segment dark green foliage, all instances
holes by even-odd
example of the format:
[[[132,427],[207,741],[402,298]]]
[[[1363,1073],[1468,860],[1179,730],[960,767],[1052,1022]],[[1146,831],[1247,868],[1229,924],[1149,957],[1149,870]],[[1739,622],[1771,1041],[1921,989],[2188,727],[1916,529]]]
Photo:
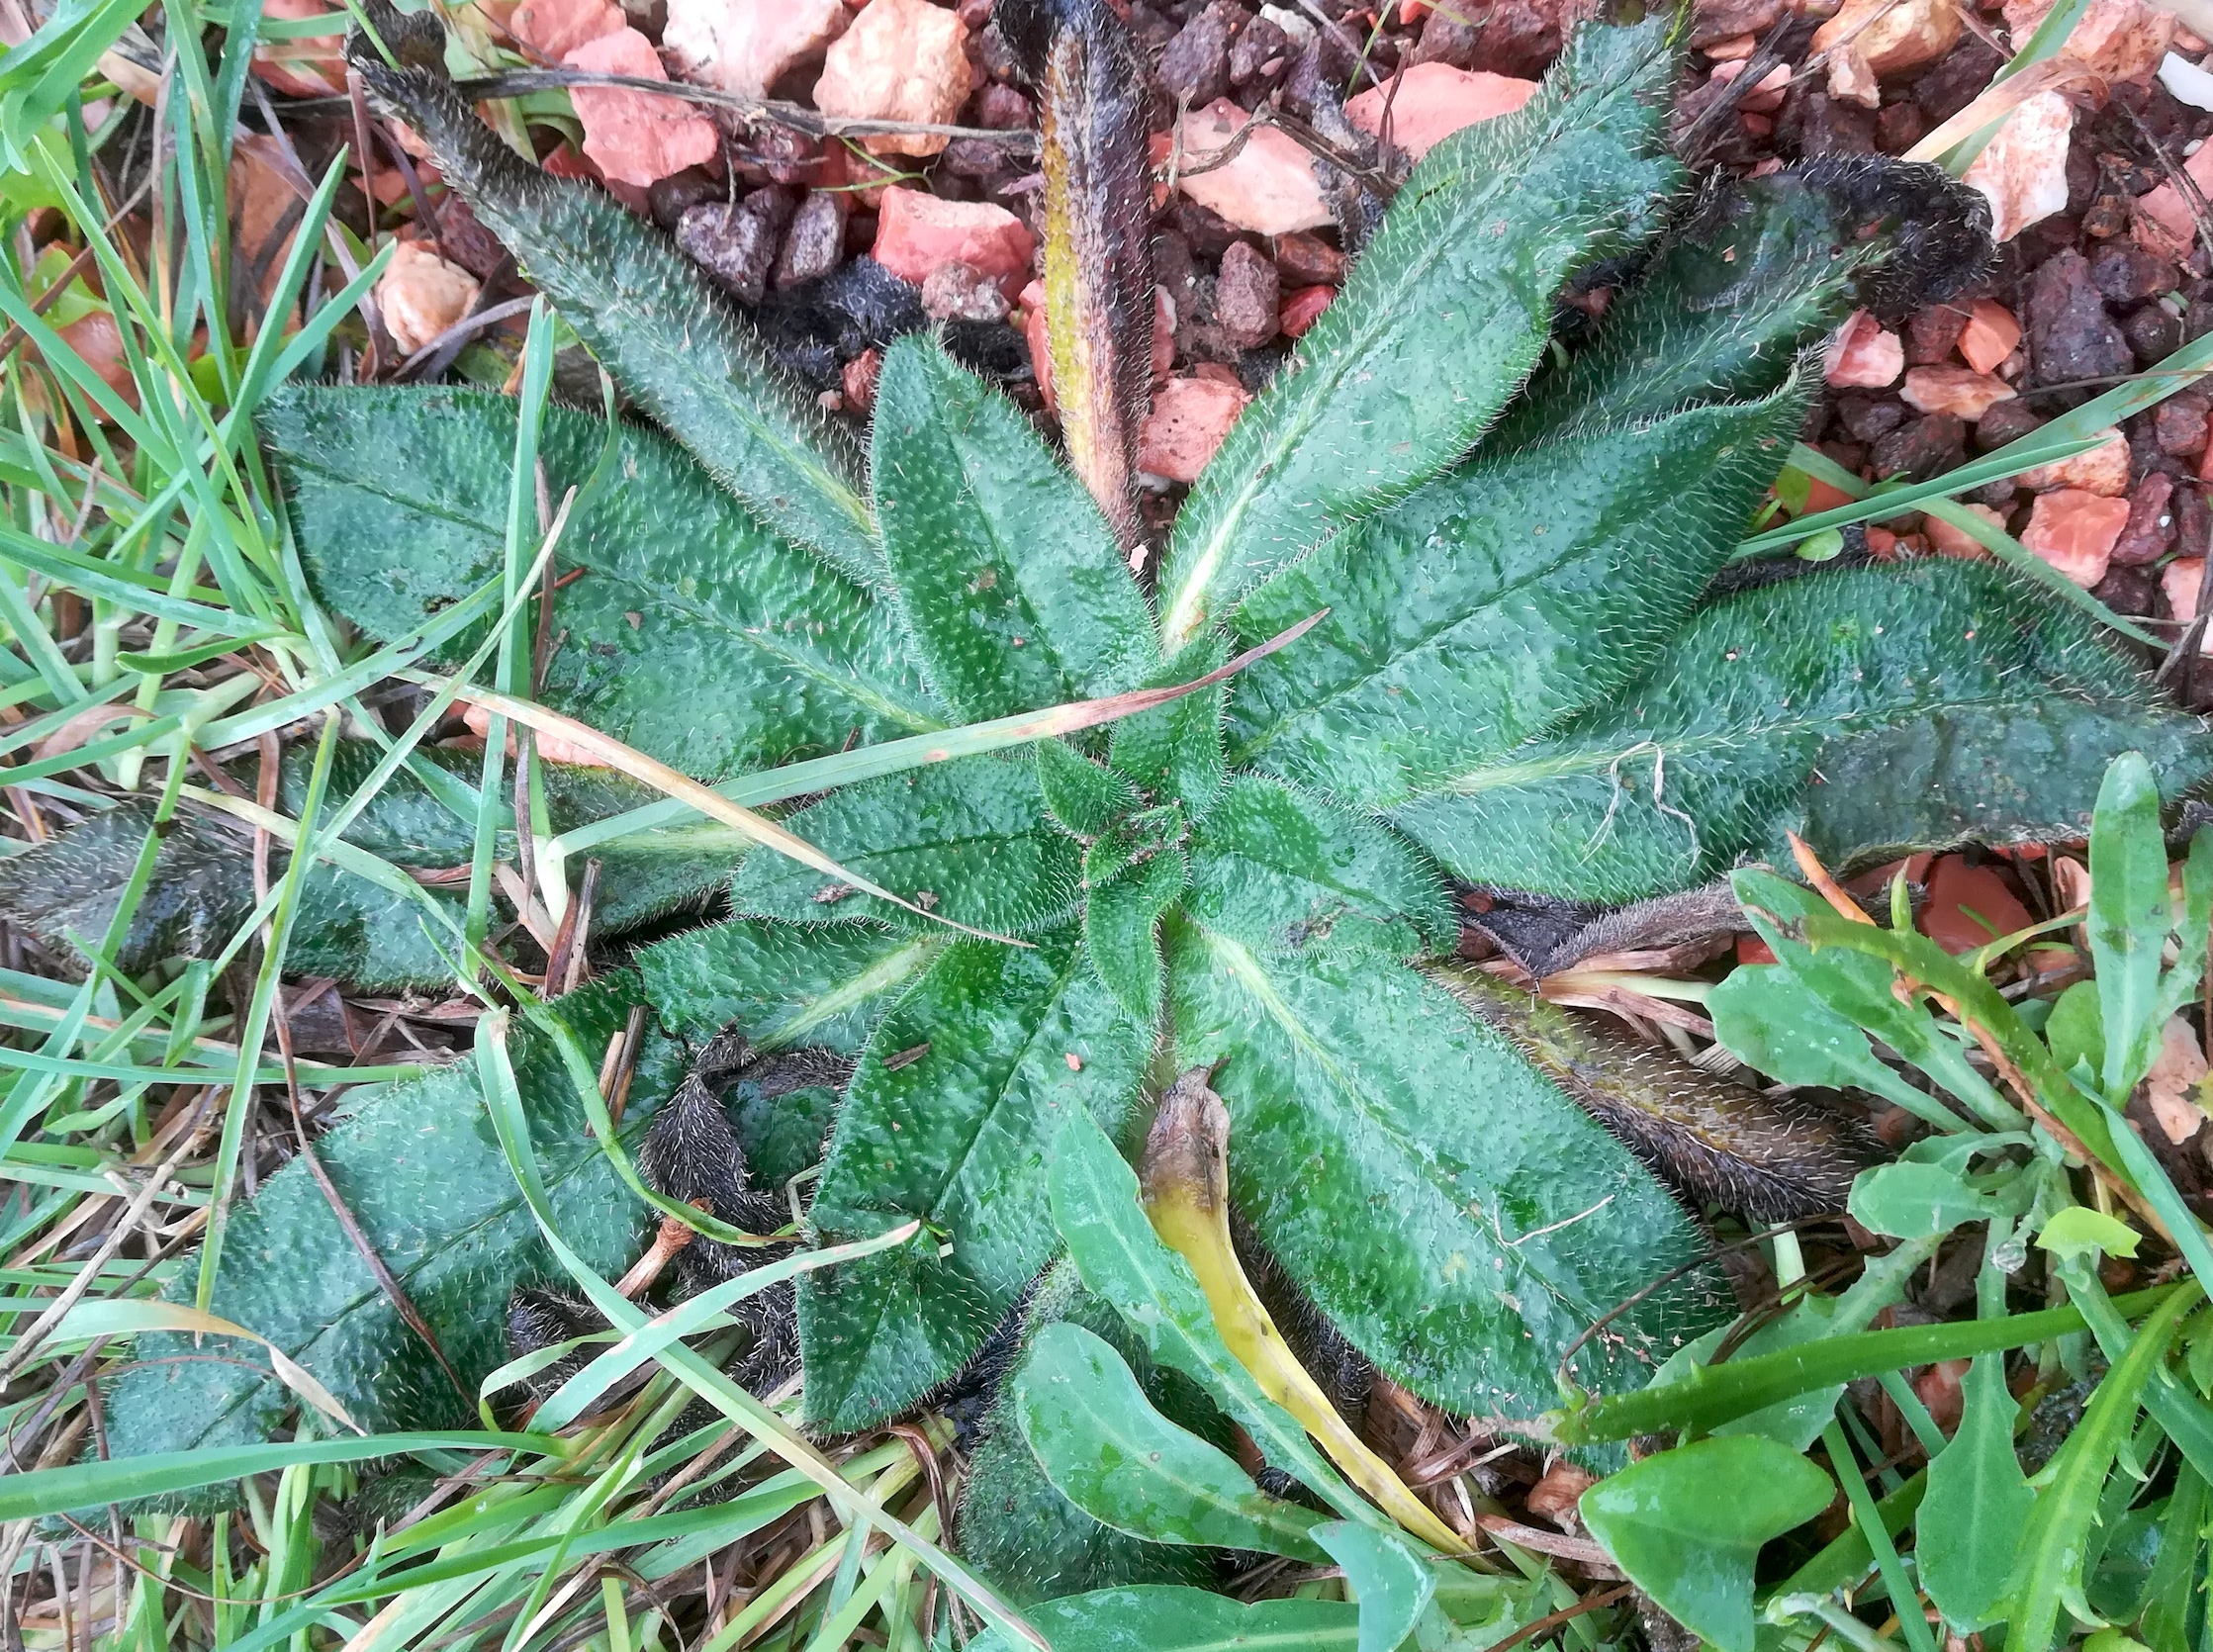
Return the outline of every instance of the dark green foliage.
[[[415,1304],[470,1393],[459,1396],[381,1291],[303,1160],[294,1158],[233,1214],[209,1309],[269,1338],[315,1376],[371,1431],[475,1424],[475,1383],[507,1357],[500,1307],[517,1283],[560,1278],[488,1121],[473,1067],[465,1064],[373,1092],[316,1144],[324,1167],[367,1239]],[[117,1455],[210,1447],[262,1439],[293,1402],[287,1389],[229,1360],[200,1359],[189,1334],[141,1336],[134,1367],[111,1387],[107,1407],[109,1447]],[[590,1264],[612,1276],[634,1259],[648,1213],[623,1187],[593,1138],[572,1083],[548,1038],[518,1025],[510,1045],[525,1117],[562,1238]],[[556,1011],[587,1050],[601,1051],[640,995],[635,976],[610,977],[559,1002]],[[642,1054],[623,1127],[634,1138],[681,1076],[681,1051],[655,1035]],[[197,1271],[187,1265],[170,1288],[171,1299],[192,1300]],[[249,1345],[220,1350],[251,1358]]]
[[[2142,673],[2080,620],[1991,567],[1935,561],[1903,568],[1818,574],[1741,594],[1700,612],[1656,661],[1638,686],[1545,739],[1459,773],[1444,792],[1398,810],[1395,821],[1462,878],[1597,900],[1621,900],[1698,883],[1747,858],[1789,861],[1783,833],[1795,829],[1832,866],[1849,867],[1965,841],[2017,842],[2082,836],[2104,768],[2117,750],[2145,751],[2169,796],[2205,776],[2210,760],[2201,726],[2159,703]]]
[[[868,588],[834,565],[766,529],[692,457],[649,431],[622,426],[606,473],[591,485],[609,443],[602,420],[549,407],[539,449],[554,503],[572,486],[581,494],[556,553],[558,573],[584,572],[555,596],[556,636],[541,695],[546,703],[703,780],[933,728],[941,715],[912,666],[902,633]],[[498,575],[503,565],[515,422],[514,401],[474,391],[292,387],[262,404],[258,427],[281,468],[295,534],[318,595],[356,625],[380,638],[398,637]],[[455,640],[449,659],[474,646],[482,631]]]

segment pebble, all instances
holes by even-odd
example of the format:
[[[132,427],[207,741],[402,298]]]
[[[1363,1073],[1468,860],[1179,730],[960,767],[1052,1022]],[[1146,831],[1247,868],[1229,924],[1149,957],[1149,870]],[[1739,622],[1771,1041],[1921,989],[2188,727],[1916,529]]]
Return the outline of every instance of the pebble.
[[[395,343],[404,355],[414,355],[469,314],[479,295],[482,285],[467,270],[438,256],[429,245],[416,241],[398,241],[391,260],[374,289],[378,311]]]
[[[1969,320],[1968,314],[1962,306],[1939,304],[1922,308],[1909,318],[1905,333],[1906,361],[1911,368],[1945,363],[1951,355]]]
[[[1209,378],[1170,378],[1158,388],[1141,433],[1139,468],[1147,473],[1176,484],[1196,481],[1250,398],[1240,386]]]
[[[2138,363],[2149,366],[2161,361],[2179,347],[2183,339],[2183,322],[2157,303],[2143,305],[2122,319],[2121,325],[2122,333]]]
[[[1230,58],[1232,45],[1249,15],[1238,0],[1210,0],[1167,44],[1159,57],[1157,71],[1159,85],[1171,104],[1181,101],[1195,106],[1210,103],[1226,94],[1231,81]]]
[[[1955,414],[1936,413],[1915,419],[1872,445],[1868,463],[1879,478],[1900,477],[1923,481],[1946,472],[1965,462],[1965,422]]]
[[[953,259],[937,265],[920,285],[923,308],[934,320],[993,322],[1005,321],[1012,308],[998,280],[961,259]]]
[[[2137,568],[2155,563],[2167,553],[2174,538],[2174,513],[2172,504],[2175,480],[2165,472],[2151,471],[2130,497],[2130,508],[2127,523],[2110,556],[2115,567]]]
[[[2090,261],[2089,280],[2107,302],[2125,305],[2144,301],[2174,290],[2179,282],[2174,265],[2131,241],[2110,243],[2100,248]]]
[[[1872,442],[1900,427],[1908,416],[1908,410],[1896,399],[1845,393],[1836,397],[1833,404],[1836,416],[1854,440],[1863,443]]]
[[[621,8],[610,0],[524,0],[511,14],[507,28],[517,41],[547,62],[559,63],[581,46],[623,30],[627,21]]]
[[[2024,471],[2016,480],[2017,484],[2039,494],[2067,488],[2117,500],[2129,493],[2132,456],[2126,439],[2117,430],[2094,447],[2073,457]]]
[[[1927,879],[1927,897],[1916,926],[1949,954],[1972,952],[1996,939],[2028,927],[2034,922],[2026,908],[1992,867],[1971,866],[1957,854],[1937,857]]]
[[[1344,254],[1336,247],[1314,235],[1302,232],[1292,232],[1276,237],[1275,259],[1283,280],[1294,285],[1338,284],[1343,280],[1347,263]]]
[[[1280,281],[1275,263],[1245,241],[1234,242],[1224,255],[1217,280],[1215,303],[1216,317],[1234,346],[1242,351],[1257,348],[1276,335],[1279,325]]]
[[[956,13],[923,0],[869,0],[844,34],[830,46],[812,96],[819,111],[834,117],[939,124],[954,124],[977,80],[965,49],[969,32]],[[942,152],[950,139],[941,134],[891,134],[865,137],[861,143],[873,153],[929,156]]]
[[[873,413],[882,363],[882,351],[871,346],[844,364],[841,370],[841,393],[846,410],[865,418]]]
[[[1950,413],[1968,422],[1977,422],[1994,403],[2014,399],[2016,391],[1995,377],[1965,368],[1946,366],[1922,366],[1908,370],[1900,394],[1905,405],[1925,413]]]
[[[1835,388],[1884,388],[1895,382],[1904,367],[1904,345],[1897,334],[1882,326],[1869,312],[1858,311],[1833,334],[1824,357],[1824,381]]]
[[[2105,80],[2149,82],[2174,39],[2176,17],[2140,0],[2091,0],[2062,48]],[[2052,9],[2055,0],[2008,0],[2002,11],[2014,42],[2025,42]]]
[[[1933,61],[1951,49],[1963,31],[1957,0],[1845,0],[1844,6],[1813,35],[1810,51],[1827,55],[1829,95],[1875,109],[1880,103],[1879,79]]]
[[[2088,260],[2070,246],[2047,258],[2029,278],[2026,321],[2032,348],[2032,382],[2042,385],[2127,375],[2135,370],[2135,360],[2120,329],[2105,311],[2100,295],[2090,280]]]
[[[1231,47],[1228,63],[1230,84],[1242,88],[1273,78],[1291,59],[1290,38],[1273,20],[1256,16],[1237,37]]]
[[[784,73],[821,53],[851,16],[841,0],[668,0],[668,20],[663,43],[680,77],[747,97],[762,97]]]
[[[851,196],[845,191],[812,190],[802,199],[790,222],[775,271],[775,285],[780,291],[829,274],[842,263]]]
[[[1318,229],[1335,223],[1315,174],[1312,158],[1292,138],[1271,126],[1255,129],[1231,160],[1205,171],[1177,177],[1179,192],[1236,228],[1269,236]],[[1181,155],[1187,164],[1203,161],[1224,148],[1247,123],[1246,113],[1226,99],[1186,113],[1179,126]]]
[[[1931,515],[1925,517],[1923,530],[1933,549],[1940,554],[1960,560],[1989,560],[1991,554],[1983,544],[1963,529]],[[1998,510],[1987,505],[1969,504],[1961,507],[1994,527],[2003,529],[2005,520]]]
[[[2038,495],[2020,542],[2072,582],[2087,591],[2105,579],[2114,546],[2128,522],[2129,503],[2073,488]]]
[[[2018,400],[1994,405],[1977,425],[1977,444],[1982,452],[1994,451],[2041,426],[2046,420],[2029,402]],[[2009,494],[2013,484],[2005,483]]]
[[[2146,566],[2125,566],[2115,563],[2109,567],[2106,577],[2090,590],[2094,597],[2116,612],[2132,615],[2149,615],[2153,612],[2159,588],[2155,571]]]
[[[1446,137],[1467,127],[1519,110],[1535,91],[1538,82],[1482,71],[1465,71],[1437,61],[1414,65],[1381,86],[1372,87],[1345,101],[1344,116],[1356,129],[1382,138],[1388,116],[1390,141],[1418,161]]]
[[[2213,393],[2188,389],[2158,405],[2153,413],[2155,442],[2161,452],[2179,457],[2202,453],[2207,445],[2209,415],[2213,415]]]
[[[2002,245],[2030,227],[2066,209],[2069,198],[2067,168],[2074,118],[2074,107],[2057,91],[2041,91],[2028,98],[2011,113],[1983,150],[1963,174],[1963,181],[1982,192],[1991,203],[1994,238]]]
[[[1995,373],[2020,345],[2021,327],[2011,312],[1993,300],[1978,298],[1970,307],[1967,321],[1961,331],[1957,346],[1962,357],[1980,373]]]
[[[1294,338],[1301,337],[1313,325],[1337,295],[1337,289],[1332,285],[1318,284],[1298,288],[1284,295],[1279,316],[1279,326],[1284,335]]]
[[[789,216],[788,199],[773,188],[753,193],[739,203],[709,203],[691,207],[680,219],[675,234],[678,246],[745,305],[759,305],[766,292],[784,219]]]
[[[2203,577],[2204,557],[2177,558],[2161,570],[2161,586],[2170,617],[2186,622],[2195,616]],[[2199,654],[2213,653],[2213,625],[2209,625],[2199,644]]]
[[[958,202],[900,186],[882,192],[873,256],[889,271],[919,287],[943,264],[959,260],[996,282],[1008,297],[1018,294],[1030,279],[1035,240],[1029,229],[1009,211],[989,203]],[[886,1],[872,0],[872,7]]]
[[[693,106],[676,99],[626,88],[578,85],[570,88],[572,103],[585,132],[584,153],[608,181],[643,187],[684,168],[705,162],[720,153],[720,137],[714,125]],[[659,56],[643,33],[628,27],[588,42],[564,55],[568,67],[656,80],[668,79]]]

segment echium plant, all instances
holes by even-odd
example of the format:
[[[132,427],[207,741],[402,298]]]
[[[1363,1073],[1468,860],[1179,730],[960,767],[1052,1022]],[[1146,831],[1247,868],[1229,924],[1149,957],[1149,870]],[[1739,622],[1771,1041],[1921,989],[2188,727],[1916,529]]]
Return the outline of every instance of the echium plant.
[[[886,350],[867,451],[775,369],[750,324],[664,238],[592,188],[545,177],[502,144],[440,72],[436,25],[370,7],[380,37],[351,55],[653,426],[549,408],[534,441],[548,502],[568,500],[536,698],[607,737],[751,804],[824,790],[820,770],[782,785],[777,766],[923,737],[782,819],[809,860],[672,825],[673,808],[537,844],[557,914],[584,844],[603,861],[602,908],[665,855],[711,859],[731,911],[554,1006],[595,1060],[636,1003],[655,1017],[620,1126],[632,1143],[693,1047],[732,1026],[756,1047],[823,1051],[844,1087],[739,1084],[727,1099],[753,1189],[775,1192],[817,1160],[807,1237],[828,1245],[921,1224],[911,1240],[802,1277],[796,1307],[807,1418],[825,1430],[859,1430],[924,1404],[998,1342],[1072,1356],[1061,1319],[1134,1340],[1057,1260],[1060,1147],[1100,1134],[1134,1153],[1176,1074],[1191,1140],[1226,1138],[1227,1193],[1316,1350],[1340,1338],[1390,1379],[1452,1414],[1531,1415],[1565,1368],[1589,1390],[1630,1388],[1730,1310],[1699,1260],[1703,1232],[1647,1162],[1775,1204],[1840,1199],[1846,1175],[1756,1095],[1612,1055],[1560,1014],[1445,967],[1457,933],[1447,878],[1612,903],[1695,886],[1801,836],[1836,867],[1940,845],[2078,835],[2112,755],[2144,751],[2170,796],[2208,768],[2203,734],[2083,621],[1995,567],[1948,561],[1818,571],[1712,592],[1803,417],[1803,350],[1859,302],[1892,307],[1973,278],[1989,251],[1981,200],[1929,168],[1859,159],[1695,189],[1664,143],[1676,52],[1668,19],[1585,29],[1523,109],[1441,141],[1401,186],[1343,287],[1195,484],[1153,578],[1133,577],[1135,454],[1152,329],[1141,71],[1104,0],[1001,0],[998,25],[1041,95],[1053,371],[1072,474],[1019,410],[922,335]],[[370,637],[402,637],[512,568],[516,401],[460,389],[300,387],[262,420],[303,565],[323,601]],[[547,1269],[460,1069],[369,1101],[323,1151],[466,1381],[497,1363],[500,1309]],[[235,1222],[212,1305],[293,1352],[369,1426],[434,1422],[459,1407],[292,1169]],[[1030,1597],[1173,1569],[1050,1497],[1001,1404],[964,1538]],[[647,1213],[593,1140],[566,1067],[539,1040],[517,1040],[513,1085],[574,1254],[610,1274],[634,1255]],[[112,1450],[145,1450],[267,1429],[282,1394],[230,1366],[186,1362],[127,1376],[109,1410]],[[1562,285],[1611,259],[1619,291],[1572,351],[1552,337]],[[1134,714],[1026,715],[1198,683]]]

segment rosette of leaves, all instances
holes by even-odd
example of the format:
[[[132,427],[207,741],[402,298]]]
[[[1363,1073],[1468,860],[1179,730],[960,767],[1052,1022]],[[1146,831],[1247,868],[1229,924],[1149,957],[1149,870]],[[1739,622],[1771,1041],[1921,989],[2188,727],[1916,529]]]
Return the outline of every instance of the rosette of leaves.
[[[1562,1363],[1591,1390],[1632,1387],[1726,1309],[1701,1234],[1667,1186],[1585,1104],[1611,1080],[1603,1053],[1554,1063],[1428,966],[1455,944],[1448,876],[1602,901],[1698,884],[1802,834],[1835,866],[1965,840],[2078,835],[2110,755],[2145,751],[2170,796],[2205,773],[2204,735],[2081,619],[1993,568],[1947,563],[1808,574],[1708,599],[1805,411],[1800,350],[1846,314],[1902,240],[1951,249],[1955,277],[1988,251],[1980,202],[1930,169],[1853,160],[1692,194],[1663,138],[1676,56],[1666,21],[1584,30],[1524,109],[1451,137],[1415,168],[1345,285],[1193,488],[1153,580],[1129,572],[1132,309],[1149,305],[1133,55],[1107,7],[1084,0],[1002,0],[1002,19],[1044,100],[1054,359],[1095,498],[1017,408],[921,335],[887,349],[867,448],[773,369],[753,328],[664,238],[591,188],[542,176],[496,139],[438,70],[434,23],[370,8],[400,66],[356,42],[353,58],[652,424],[550,411],[540,448],[551,498],[575,486],[543,701],[703,780],[735,784],[784,762],[1196,679],[1320,615],[1310,630],[1228,679],[1095,732],[909,766],[821,795],[784,824],[906,908],[764,850],[734,867],[728,919],[645,950],[641,988],[671,1035],[697,1042],[733,1021],[762,1044],[822,1044],[857,1057],[824,1147],[810,1225],[824,1242],[923,1223],[913,1242],[804,1277],[797,1300],[808,1417],[852,1430],[918,1407],[967,1370],[1060,1252],[1048,1183],[1059,1127],[1080,1114],[1129,1146],[1164,1074],[1204,1066],[1229,1113],[1229,1185],[1241,1217],[1323,1320],[1390,1378],[1452,1413],[1533,1413]],[[288,390],[262,418],[304,566],[323,601],[367,634],[396,636],[494,575],[504,559],[514,404],[465,390]],[[1553,348],[1554,294],[1577,272],[1615,258],[1641,268],[1575,354]],[[739,1122],[750,1153],[780,1126],[760,1110]]]

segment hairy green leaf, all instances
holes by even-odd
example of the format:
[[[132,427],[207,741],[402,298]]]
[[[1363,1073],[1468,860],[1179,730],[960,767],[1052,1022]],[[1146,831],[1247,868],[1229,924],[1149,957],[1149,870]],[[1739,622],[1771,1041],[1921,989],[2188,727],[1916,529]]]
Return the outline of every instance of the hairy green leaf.
[[[1342,1603],[1293,1599],[1265,1601],[1247,1605],[1218,1594],[1191,1588],[1155,1586],[1110,1589],[1039,1604],[1027,1611],[1031,1622],[1058,1652],[1244,1652],[1296,1647],[1302,1652],[1356,1652],[1358,1608]],[[969,1643],[974,1652],[1018,1652],[996,1629]]]
[[[1114,1347],[1077,1326],[1062,1324],[1044,1328],[1014,1377],[1011,1389],[1020,1429],[1053,1485],[1083,1511],[1104,1523],[1154,1541],[1282,1554],[1313,1563],[1326,1563],[1329,1555],[1311,1534],[1323,1516],[1260,1491],[1233,1457],[1159,1415]]]
[[[965,721],[995,717],[1134,688],[1159,662],[1151,615],[1103,517],[1080,483],[1055,461],[1026,417],[1005,398],[950,359],[934,340],[912,336],[890,346],[878,385],[871,459],[885,561],[899,591],[901,608],[938,689]]]
[[[1092,967],[1107,989],[1138,1024],[1151,1028],[1158,1022],[1163,967],[1155,931],[1158,920],[1184,891],[1190,868],[1183,849],[1171,845],[1088,891],[1083,918],[1084,943]]]
[[[1667,20],[1656,16],[1638,27],[1583,29],[1521,111],[1465,129],[1433,147],[1407,183],[1342,292],[1302,340],[1296,358],[1235,424],[1183,508],[1160,587],[1163,636],[1170,651],[1181,648],[1256,582],[1345,523],[1445,469],[1481,434],[1535,363],[1547,339],[1556,289],[1577,265],[1617,249],[1681,174],[1664,147],[1662,98],[1675,63]]]
[[[936,728],[942,715],[913,667],[903,635],[864,584],[766,530],[685,451],[642,428],[619,427],[608,473],[593,484],[610,435],[604,421],[553,406],[546,409],[539,452],[554,504],[573,486],[580,496],[554,556],[559,574],[582,573],[554,597],[555,638],[545,674],[544,702],[697,778],[712,780],[775,764]],[[466,390],[288,388],[261,405],[259,427],[280,468],[301,557],[320,597],[350,621],[379,639],[399,636],[495,576],[503,565],[516,415],[514,400]],[[447,649],[456,661],[484,634],[475,627]]]
[[[2023,842],[2081,836],[2106,766],[2120,750],[2144,751],[2168,794],[2196,781],[2211,764],[2201,722],[2158,702],[2140,672],[2082,622],[1994,568],[1945,561],[1892,569],[1814,574],[1737,595],[1698,613],[1622,698],[1539,741],[1459,773],[1443,792],[1398,809],[1395,821],[1462,878],[1582,898],[1615,900],[1691,885],[1749,856],[1785,860],[1784,832],[1795,829],[1830,866],[1847,867],[1967,841]]]
[[[1248,947],[1269,952],[1322,946],[1369,948],[1403,959],[1448,946],[1456,926],[1435,868],[1397,835],[1374,821],[1262,777],[1245,776],[1233,780],[1193,837],[1191,888],[1186,905],[1200,923]]]
[[[1047,739],[1036,743],[1036,760],[1041,790],[1056,821],[1070,833],[1086,839],[1095,838],[1124,817],[1140,808],[1144,801],[1130,780],[1119,773],[1087,760],[1061,739]]]
[[[1093,975],[1072,933],[1062,930],[1027,950],[961,940],[948,947],[873,1034],[839,1116],[810,1219],[825,1241],[869,1237],[917,1217],[926,1227],[909,1244],[806,1276],[799,1298],[809,1416],[833,1429],[858,1428],[903,1409],[968,1363],[1057,1248],[1042,1172],[1060,1119],[1079,1110],[1119,1132],[1152,1051],[1152,1030],[1129,1019]]]
[[[1109,758],[1113,768],[1156,799],[1178,801],[1189,818],[1199,818],[1211,807],[1225,780],[1226,758],[1222,726],[1227,689],[1226,684],[1183,696],[1165,706],[1117,721],[1110,729]],[[1175,654],[1166,666],[1150,676],[1147,686],[1162,686],[1198,680],[1223,666],[1230,657],[1226,638],[1212,628]]]
[[[943,930],[915,935],[874,924],[800,926],[763,919],[739,918],[657,943],[640,954],[636,963],[648,996],[671,1033],[700,1043],[731,1023],[739,1024],[752,1042],[770,1049],[811,1044],[849,1055],[857,1053],[892,1002],[943,949]]]
[[[839,864],[946,919],[1003,934],[1034,934],[1070,918],[1080,897],[1081,849],[1048,815],[1034,763],[1020,752],[975,756],[874,780],[841,790],[788,818],[790,829]],[[804,923],[874,918],[910,928],[929,922],[780,855],[749,858],[731,884],[731,903],[740,911]]]
[[[1554,1391],[1554,1367],[1593,1323],[1705,1248],[1698,1231],[1622,1146],[1536,1072],[1506,1037],[1476,1020],[1438,983],[1371,955],[1258,956],[1230,938],[1192,925],[1172,937],[1170,996],[1179,1067],[1222,1062],[1212,1081],[1231,1111],[1230,1177],[1237,1206],[1289,1274],[1349,1339],[1398,1383],[1462,1415],[1532,1414]],[[1700,1270],[1657,1290],[1578,1350],[1574,1367],[1589,1387],[1636,1387],[1680,1341],[1729,1317],[1720,1280]]]
[[[1579,1506],[1584,1522],[1623,1572],[1677,1621],[1723,1652],[1751,1652],[1754,1644],[1753,1567],[1762,1544],[1817,1516],[1836,1496],[1832,1481],[1798,1451],[1758,1436],[1706,1439],[1647,1458],[1586,1490]]]
[[[475,1383],[507,1357],[501,1305],[516,1284],[560,1277],[506,1160],[485,1122],[473,1067],[463,1064],[374,1092],[316,1144],[323,1163],[367,1239],[420,1312],[469,1392],[457,1393],[382,1291],[303,1160],[294,1157],[233,1213],[210,1310],[268,1338],[315,1376],[370,1430],[455,1425],[475,1419]],[[110,1388],[106,1409],[109,1449],[118,1456],[232,1445],[266,1438],[289,1408],[290,1395],[275,1378],[224,1360],[197,1359],[189,1334],[139,1336],[134,1365]],[[564,1239],[591,1265],[612,1276],[635,1256],[646,1211],[628,1194],[595,1142],[569,1074],[548,1039],[519,1027],[510,1048],[540,1168]],[[587,1050],[600,1051],[640,997],[636,977],[616,974],[558,1002],[554,1010]],[[634,1136],[681,1077],[680,1052],[656,1035],[642,1052],[623,1128]],[[196,1277],[188,1267],[169,1290],[189,1301]]]
[[[517,157],[436,71],[390,68],[358,35],[350,45],[355,63],[375,94],[400,110],[429,142],[444,173],[628,394],[777,532],[828,555],[853,579],[870,580],[880,566],[852,441],[801,387],[771,364],[756,335],[699,269],[663,234],[597,188],[552,177]]]
[[[1729,556],[1802,418],[1803,394],[1796,384],[1759,403],[1694,409],[1653,422],[1581,430],[1476,460],[1343,534],[1249,594],[1232,619],[1241,643],[1264,640],[1324,605],[1331,613],[1314,631],[1241,674],[1231,705],[1231,754],[1364,806],[1388,805],[1436,788],[1623,688],[1653,658]]]
[[[1213,1578],[1213,1557],[1190,1546],[1142,1540],[1090,1516],[1052,1486],[1022,1433],[1012,1384],[1003,1384],[981,1430],[963,1489],[956,1532],[961,1554],[1020,1604],[1090,1591],[1141,1584],[1201,1583]],[[1024,1310],[1024,1350],[1055,1328],[1079,1328],[1120,1353],[1147,1401],[1170,1422],[1216,1447],[1231,1444],[1230,1426],[1188,1376],[1154,1363],[1110,1305],[1084,1288],[1072,1263],[1064,1258],[1048,1269]]]

